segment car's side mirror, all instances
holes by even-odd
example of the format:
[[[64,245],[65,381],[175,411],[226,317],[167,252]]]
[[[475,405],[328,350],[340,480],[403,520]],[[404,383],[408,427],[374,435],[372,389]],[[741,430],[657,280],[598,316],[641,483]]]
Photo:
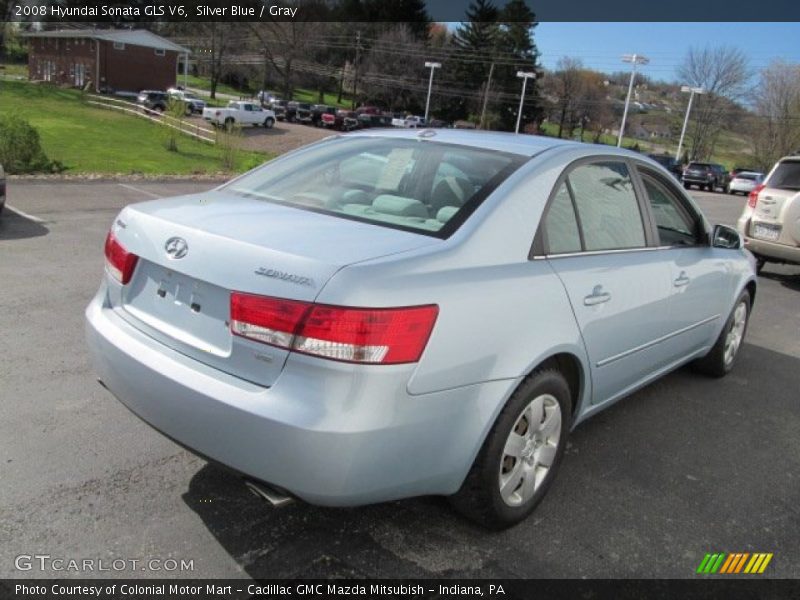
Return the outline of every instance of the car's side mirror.
[[[731,249],[739,249],[743,247],[743,241],[741,236],[738,231],[731,227],[724,225],[718,224],[714,226],[712,237],[712,246],[716,248]]]

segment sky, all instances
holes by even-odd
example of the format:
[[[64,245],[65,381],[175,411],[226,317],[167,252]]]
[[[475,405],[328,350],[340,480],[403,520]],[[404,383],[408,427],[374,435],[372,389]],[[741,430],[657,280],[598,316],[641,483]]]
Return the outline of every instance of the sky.
[[[538,24],[533,37],[541,54],[541,63],[547,68],[554,68],[559,58],[568,56],[580,58],[586,67],[608,72],[630,69],[630,65],[621,62],[621,54],[641,53],[650,59],[650,64],[639,68],[642,72],[656,80],[675,81],[679,78],[676,71],[690,47],[704,47],[733,46],[742,50],[748,58],[752,69],[757,70],[766,66],[774,59],[780,58],[800,64],[800,23],[566,23],[547,22]]]

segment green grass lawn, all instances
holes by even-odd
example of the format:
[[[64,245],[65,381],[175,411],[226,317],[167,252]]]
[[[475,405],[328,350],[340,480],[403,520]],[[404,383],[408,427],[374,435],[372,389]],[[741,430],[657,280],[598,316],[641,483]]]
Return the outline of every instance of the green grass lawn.
[[[14,113],[28,119],[39,132],[43,148],[48,157],[64,164],[68,173],[173,174],[195,174],[223,172],[220,148],[180,135],[178,139],[178,152],[170,152],[165,147],[166,128],[134,116],[88,105],[82,101],[80,92],[24,82],[3,81],[0,85],[0,114]],[[264,154],[241,151],[237,155],[235,171],[240,172],[256,166],[272,157]]]
[[[296,88],[292,99],[301,102],[305,102],[313,104],[319,103],[319,91],[301,88]],[[258,90],[244,89],[238,89],[226,84],[220,83],[217,87],[217,91],[221,93],[237,96],[252,96],[256,94]],[[341,103],[337,102],[338,93],[324,92],[322,103],[342,108],[350,108],[351,103],[347,95],[344,95]],[[210,82],[207,78],[190,75],[187,77],[188,87],[208,92],[210,89]],[[178,77],[178,85],[184,85],[184,77],[181,73]],[[271,87],[271,91],[278,91],[277,88],[273,89]]]
[[[15,78],[13,79],[28,78],[28,69],[27,64],[4,64],[0,70],[0,77]]]

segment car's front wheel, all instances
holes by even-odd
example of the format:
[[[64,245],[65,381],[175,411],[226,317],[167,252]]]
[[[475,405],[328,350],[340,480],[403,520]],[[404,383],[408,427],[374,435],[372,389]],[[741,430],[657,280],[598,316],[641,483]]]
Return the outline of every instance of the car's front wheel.
[[[274,125],[274,119],[270,117],[268,117],[264,122],[264,127],[267,129],[271,129]]]
[[[699,372],[715,377],[722,377],[731,371],[743,342],[747,327],[751,306],[751,300],[750,293],[745,290],[738,299],[715,344],[706,356],[696,361],[693,366]]]
[[[563,375],[555,369],[535,370],[513,394],[498,417],[462,486],[450,500],[458,512],[491,529],[504,529],[522,521],[531,513],[547,492],[563,455],[571,416],[571,396],[569,386]]]

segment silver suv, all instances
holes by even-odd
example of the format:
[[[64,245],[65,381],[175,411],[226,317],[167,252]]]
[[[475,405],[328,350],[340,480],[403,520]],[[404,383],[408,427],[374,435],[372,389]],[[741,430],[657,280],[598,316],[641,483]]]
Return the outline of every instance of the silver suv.
[[[759,272],[767,261],[781,263],[800,264],[800,156],[784,157],[773,167],[763,184],[758,186],[750,193],[748,201],[738,222],[738,229],[744,238],[746,247],[756,256]]]

